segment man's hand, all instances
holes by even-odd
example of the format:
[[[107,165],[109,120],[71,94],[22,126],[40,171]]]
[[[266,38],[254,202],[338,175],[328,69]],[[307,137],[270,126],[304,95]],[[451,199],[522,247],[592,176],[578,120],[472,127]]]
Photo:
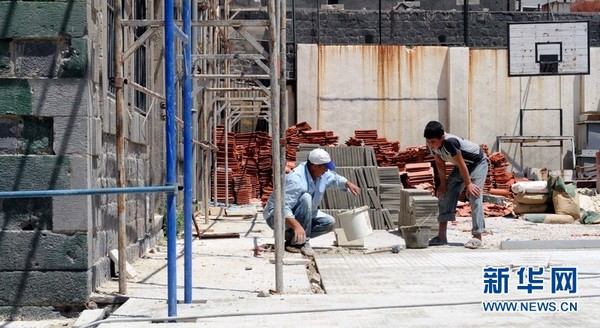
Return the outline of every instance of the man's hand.
[[[479,197],[481,194],[481,192],[477,185],[471,183],[467,185],[466,190],[466,194],[468,195],[472,195],[475,197]]]
[[[294,236],[292,240],[292,245],[303,245],[306,241],[306,234],[304,229],[302,226],[298,225],[299,226],[294,227]]]
[[[443,199],[445,194],[446,188],[446,183],[441,183],[438,187],[436,191],[436,195],[439,199]]]
[[[346,186],[351,193],[356,196],[360,194],[361,189],[356,185],[354,184],[349,181],[347,181],[346,184]]]

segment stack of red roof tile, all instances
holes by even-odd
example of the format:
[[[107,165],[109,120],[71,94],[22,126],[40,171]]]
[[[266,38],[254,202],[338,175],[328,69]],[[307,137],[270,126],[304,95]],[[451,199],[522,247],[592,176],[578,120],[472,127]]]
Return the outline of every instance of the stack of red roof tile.
[[[384,137],[378,137],[378,133],[377,130],[355,130],[355,135],[349,138],[345,143],[349,146],[369,146],[373,147],[378,165],[382,167],[391,166],[398,166],[401,160],[398,156],[400,145],[398,141],[389,141]]]
[[[311,126],[306,122],[304,122],[293,125],[286,129],[286,159],[289,161],[295,161],[296,152],[299,145],[302,141],[302,137],[301,132],[303,131],[312,130]]]
[[[240,175],[234,178],[234,182],[235,200],[236,204],[249,204],[251,198],[254,198],[253,195],[254,190],[252,184],[251,177],[247,175]]]
[[[318,144],[322,146],[333,146],[337,145],[339,137],[334,134],[333,131],[321,130],[313,130],[307,122],[301,122],[286,129],[286,157],[287,161],[296,161],[296,154],[298,145],[303,143],[310,144]]]
[[[513,173],[507,170],[509,164],[504,154],[499,152],[495,152],[489,155],[490,162],[492,166],[491,172],[493,173],[494,183],[494,187],[497,189],[504,189],[510,191],[510,187],[514,182],[515,178]]]
[[[218,148],[216,152],[216,168],[213,172],[213,175],[215,171],[217,175],[217,193],[216,197],[218,202],[225,202],[234,203],[234,195],[232,185],[234,177],[238,175],[241,168],[240,161],[241,155],[236,144],[235,133],[230,132],[226,133],[223,126],[217,126],[216,133],[213,142]]]
[[[408,163],[404,166],[407,173],[407,182],[410,187],[421,189],[426,189],[432,192],[433,196],[434,182],[434,171],[431,163],[427,162],[428,163]]]
[[[218,126],[216,130],[216,140],[214,140],[214,144],[218,147],[217,154],[217,167],[226,167],[226,158],[227,160],[227,167],[235,171],[239,170],[240,166],[239,159],[242,156],[237,151],[235,136],[235,133],[231,132],[226,134],[223,126]],[[227,148],[226,145],[226,138],[227,140]]]
[[[495,188],[494,183],[494,178],[493,165],[490,159],[488,167],[488,173],[485,180],[483,190],[484,193],[489,194],[491,189]],[[490,155],[489,154],[489,148],[486,144],[482,144],[480,145],[488,159],[489,159]]]
[[[258,153],[258,178],[260,186],[260,193],[263,204],[265,204],[268,198],[272,192],[273,183],[272,182],[273,171],[272,154],[272,141],[270,136],[266,133],[258,133],[257,145],[259,150]]]
[[[250,184],[250,198],[257,198],[260,194],[260,186],[258,176],[258,146],[257,148],[258,137],[261,132],[253,132],[251,133],[240,133],[236,134],[236,142],[242,156],[240,176],[241,175],[245,176],[244,181],[248,181]],[[236,203],[241,204],[237,198],[237,191],[236,194]]]
[[[226,173],[225,168],[221,167],[215,168],[217,169],[212,171],[213,177],[216,170],[217,180],[217,193],[216,198],[217,202],[223,202],[234,203],[234,195],[232,186],[234,178],[234,174],[232,169],[228,169],[227,172],[228,175],[226,179]]]

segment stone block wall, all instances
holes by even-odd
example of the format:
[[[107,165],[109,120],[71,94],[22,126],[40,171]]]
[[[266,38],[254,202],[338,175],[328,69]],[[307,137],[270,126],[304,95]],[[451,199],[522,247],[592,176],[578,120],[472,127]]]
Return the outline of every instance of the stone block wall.
[[[287,16],[288,67],[289,78],[295,79],[295,43],[313,44],[373,44],[465,46],[465,24],[467,24],[468,46],[480,48],[506,48],[508,44],[508,23],[517,22],[534,22],[551,20],[547,13],[537,12],[493,11],[471,11],[466,22],[462,10],[382,10],[381,15],[378,10],[321,10],[301,8],[297,6],[293,20],[290,7]],[[555,21],[590,21],[590,34],[589,43],[591,47],[600,46],[600,16],[589,13],[554,13]],[[266,19],[265,13],[254,15]],[[490,7],[496,7],[490,2]]]
[[[117,168],[116,160],[114,103],[102,94],[101,64],[97,33],[103,29],[96,16],[90,14],[90,4],[85,0],[47,1],[0,1],[0,145],[0,191],[24,190],[77,189],[116,187]],[[113,265],[108,256],[109,251],[118,247],[116,195],[15,199],[0,199],[0,272],[0,306],[59,306],[84,304],[95,287],[110,278]],[[149,130],[161,130],[163,125],[153,126],[161,112],[156,112],[149,118],[142,112],[131,112],[126,121],[126,174],[128,187],[161,184],[161,170],[155,170],[151,175],[149,165],[152,155],[156,166],[161,166],[162,133]],[[132,261],[156,241],[161,224],[154,216],[155,198],[141,194],[126,196],[128,260]]]
[[[22,2],[0,1],[0,19],[4,27],[0,31],[0,167],[0,190],[30,190],[69,189],[81,184],[87,174],[87,142],[89,119],[87,85],[85,79],[87,72],[86,6],[84,1],[62,2]],[[75,205],[87,209],[86,199],[77,198],[74,203],[62,202],[52,198],[29,198],[25,199],[0,199],[0,270],[0,306],[80,304],[86,301],[91,291],[88,240],[87,211],[73,211],[69,216],[66,209]]]

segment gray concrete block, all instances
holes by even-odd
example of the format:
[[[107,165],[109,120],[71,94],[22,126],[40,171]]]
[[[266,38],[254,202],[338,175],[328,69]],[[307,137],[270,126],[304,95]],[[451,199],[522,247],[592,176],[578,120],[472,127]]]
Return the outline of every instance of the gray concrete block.
[[[0,156],[0,186],[0,190],[37,190],[60,189],[66,189],[70,187],[70,178],[69,174],[70,163],[69,158],[60,156],[18,156]]]
[[[63,306],[67,305],[80,306],[87,302],[92,291],[91,286],[90,271],[85,270],[81,271],[0,271],[0,306]]]
[[[139,274],[137,272],[135,269],[129,262],[129,261],[125,260],[125,275],[127,279],[132,279]],[[112,249],[109,253],[110,258],[112,259],[115,264],[115,270],[118,275],[119,271],[119,253],[117,249]]]
[[[46,320],[65,320],[61,313],[51,306],[25,306],[21,307],[5,306],[0,306],[0,322],[7,321],[14,321],[9,323],[3,323],[3,326],[11,326],[16,325],[16,327],[23,327],[25,326],[33,328],[37,327],[48,326],[43,322],[49,322]],[[26,323],[22,323],[19,321],[29,321]],[[32,323],[32,321],[37,321],[37,323]]]
[[[82,78],[86,77],[88,60],[88,40],[86,36],[81,38],[71,38],[70,43],[63,48],[60,54],[60,63],[58,71],[58,78]]]
[[[111,279],[111,260],[105,256],[105,257],[98,259],[90,270],[91,274],[90,278],[92,286],[94,290],[107,281]]]
[[[82,327],[93,322],[98,321],[104,319],[107,313],[107,308],[103,309],[85,310],[84,310],[79,316],[78,318],[73,325],[74,328],[78,327]]]
[[[87,232],[91,225],[91,200],[90,196],[80,195],[82,196],[71,196],[53,197],[53,232],[73,232],[80,231]],[[91,160],[89,156],[69,156],[70,168],[70,184],[68,189],[90,189],[88,169],[88,161]]]
[[[21,77],[28,78],[35,77],[52,78],[56,77],[58,70],[58,65],[61,49],[65,45],[58,41],[22,40],[16,42],[15,53],[15,68],[14,73],[16,77]]]
[[[0,271],[43,270],[87,270],[89,266],[87,257],[88,249],[87,234],[79,233],[72,235],[68,235],[58,234],[46,231],[35,230],[33,231],[0,231],[0,256],[3,260],[0,263]]]
[[[41,230],[52,230],[52,198],[28,198],[26,199],[0,199],[0,227],[5,231],[13,230],[14,231]]]
[[[53,197],[52,202],[52,231],[58,233],[83,232],[88,232],[91,226],[89,217],[90,203],[89,196],[64,196],[62,197]]]
[[[20,130],[19,125],[20,121],[15,117],[0,117],[0,154],[17,154],[19,145],[20,134]]]
[[[89,154],[93,156],[99,156],[102,152],[102,122],[100,118],[91,118],[90,128],[91,130],[89,137],[90,139],[89,143],[90,145]]]
[[[32,94],[28,80],[22,79],[0,79],[0,99],[3,99],[0,103],[0,114],[30,115],[32,112]]]
[[[80,189],[85,189],[90,187],[90,178],[88,171],[88,163],[91,159],[90,156],[69,156],[70,167],[71,177],[71,188]]]
[[[0,77],[9,76],[12,70],[12,64],[10,56],[10,41],[6,40],[0,40]]]
[[[53,149],[57,155],[78,154],[88,154],[88,139],[89,133],[88,126],[91,120],[87,117],[78,117],[73,116],[69,117],[54,117],[54,140]]]
[[[88,81],[85,79],[33,79],[28,81],[31,86],[33,105],[33,115],[38,116],[62,117],[89,116],[89,94]]]
[[[86,11],[87,7],[86,2],[78,0],[77,1],[59,2],[42,2],[38,1],[32,2],[0,2],[0,22],[3,22],[3,27],[0,31],[0,38],[4,39],[29,37],[27,38],[52,38],[61,35],[68,35],[72,37],[81,37],[87,34],[87,20]]]

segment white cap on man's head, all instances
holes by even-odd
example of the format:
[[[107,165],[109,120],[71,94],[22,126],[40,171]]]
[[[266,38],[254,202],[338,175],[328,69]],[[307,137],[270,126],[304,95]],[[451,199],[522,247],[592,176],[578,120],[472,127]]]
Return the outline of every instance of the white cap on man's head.
[[[324,164],[326,168],[330,170],[334,170],[335,169],[335,165],[333,161],[331,160],[330,156],[324,149],[318,148],[311,151],[308,156],[308,161],[309,161],[314,164],[320,165]]]

